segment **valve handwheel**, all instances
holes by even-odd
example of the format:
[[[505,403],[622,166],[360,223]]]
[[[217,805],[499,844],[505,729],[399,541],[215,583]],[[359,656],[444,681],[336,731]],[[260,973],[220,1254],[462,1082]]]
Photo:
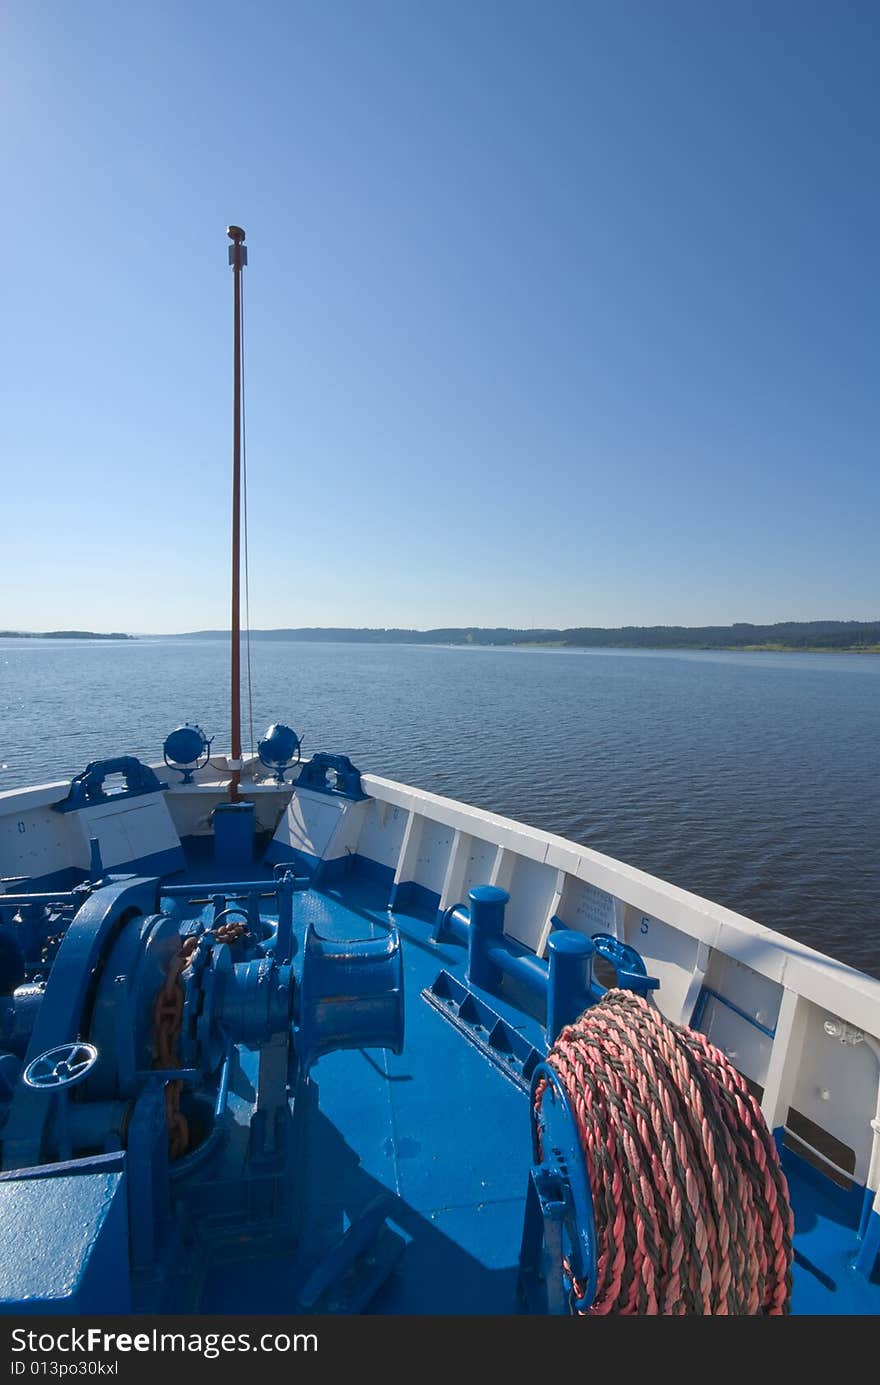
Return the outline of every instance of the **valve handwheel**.
[[[98,1052],[94,1045],[83,1041],[66,1043],[45,1052],[30,1062],[24,1072],[23,1077],[25,1084],[34,1089],[46,1091],[72,1087],[85,1079],[97,1060]]]

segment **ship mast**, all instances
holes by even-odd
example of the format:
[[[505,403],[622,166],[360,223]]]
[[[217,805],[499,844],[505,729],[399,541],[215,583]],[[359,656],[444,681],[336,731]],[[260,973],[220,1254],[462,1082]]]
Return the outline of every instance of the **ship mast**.
[[[241,685],[240,584],[242,372],[241,280],[243,267],[247,264],[247,250],[244,245],[245,231],[238,226],[228,226],[227,234],[233,243],[228,247],[229,264],[233,267],[234,295],[234,375],[233,442],[232,531],[231,646],[231,755],[232,771],[229,788],[230,802],[238,802],[242,760],[240,691]]]

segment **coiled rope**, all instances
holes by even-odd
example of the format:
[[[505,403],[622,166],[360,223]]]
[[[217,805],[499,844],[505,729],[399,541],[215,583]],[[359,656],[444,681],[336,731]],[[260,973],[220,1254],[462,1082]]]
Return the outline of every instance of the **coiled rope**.
[[[681,1314],[782,1315],[790,1309],[793,1218],[777,1150],[757,1102],[729,1061],[698,1032],[670,1023],[643,998],[615,989],[560,1034],[548,1057],[567,1094],[586,1160],[594,1207],[597,1254],[597,1287],[589,1314]],[[546,1081],[536,1087],[536,1108],[540,1108]],[[583,1299],[586,1287],[574,1280],[574,1295]]]

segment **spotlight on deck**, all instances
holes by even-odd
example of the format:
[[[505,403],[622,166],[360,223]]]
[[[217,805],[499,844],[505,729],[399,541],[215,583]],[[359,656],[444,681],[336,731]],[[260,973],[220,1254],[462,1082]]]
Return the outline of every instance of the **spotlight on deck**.
[[[199,726],[187,723],[178,727],[169,734],[163,745],[163,753],[165,764],[170,768],[177,770],[183,774],[182,784],[192,783],[194,772],[204,767],[209,759],[211,742]]]
[[[258,745],[258,755],[261,762],[265,767],[274,771],[276,781],[283,785],[285,770],[301,761],[301,739],[292,729],[281,723],[276,723],[271,725]]]

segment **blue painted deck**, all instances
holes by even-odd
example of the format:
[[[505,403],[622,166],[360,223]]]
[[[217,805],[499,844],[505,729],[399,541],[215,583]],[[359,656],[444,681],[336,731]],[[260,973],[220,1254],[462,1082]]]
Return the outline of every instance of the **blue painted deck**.
[[[299,938],[309,920],[323,933],[336,938],[377,936],[396,923],[402,940],[406,986],[406,1034],[404,1054],[345,1052],[322,1058],[312,1074],[319,1101],[308,1122],[304,1169],[297,1174],[305,1219],[297,1257],[213,1266],[205,1275],[198,1308],[206,1312],[284,1312],[293,1310],[304,1278],[353,1220],[383,1191],[393,1197],[392,1221],[408,1243],[395,1269],[371,1304],[371,1311],[385,1313],[514,1313],[517,1265],[530,1152],[528,1098],[464,1039],[420,994],[442,968],[462,976],[466,951],[454,943],[434,944],[428,919],[406,909],[388,913],[388,884],[355,870],[331,887],[294,896],[294,928]],[[792,1155],[786,1156],[796,1215],[795,1313],[880,1313],[880,1282],[869,1283],[850,1268],[857,1246],[852,1219],[856,1198],[843,1199]],[[489,997],[491,1006],[539,1046],[541,1025],[498,997]],[[188,877],[193,882],[225,878],[212,861],[193,856]],[[246,873],[253,880],[269,874],[257,866]]]

